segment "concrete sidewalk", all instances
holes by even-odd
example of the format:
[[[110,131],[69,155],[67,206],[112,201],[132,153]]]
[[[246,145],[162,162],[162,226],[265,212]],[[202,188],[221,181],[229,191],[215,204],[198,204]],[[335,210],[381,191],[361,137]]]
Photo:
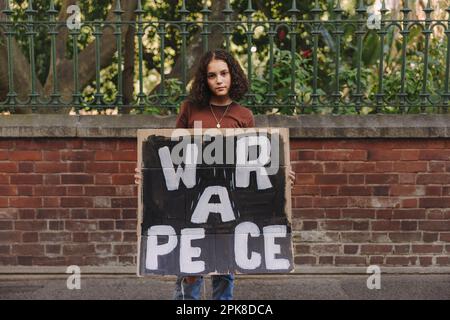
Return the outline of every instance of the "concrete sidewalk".
[[[263,300],[267,299],[282,300],[302,299],[309,300],[324,299],[328,300],[355,299],[439,299],[450,300],[450,274],[425,275],[427,274],[386,275],[381,274],[381,289],[368,289],[366,283],[369,275],[292,275],[246,276],[240,275],[236,277],[235,300]],[[38,276],[34,275],[2,275],[0,279],[0,299],[49,299],[53,300],[64,299],[160,299],[165,300],[172,299],[175,277],[157,277],[139,278],[129,275],[91,275],[81,276],[81,290],[69,290],[66,285],[67,275]],[[206,299],[211,298],[211,280],[206,276]]]

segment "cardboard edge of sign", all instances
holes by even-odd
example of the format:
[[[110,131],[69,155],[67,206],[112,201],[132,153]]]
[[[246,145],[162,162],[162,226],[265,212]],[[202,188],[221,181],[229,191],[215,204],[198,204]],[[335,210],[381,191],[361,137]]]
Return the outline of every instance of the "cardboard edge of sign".
[[[161,136],[172,137],[174,130],[177,130],[180,136],[188,134],[190,135],[198,133],[200,129],[187,129],[162,128],[158,129],[137,129],[137,167],[142,170],[142,144],[149,135],[157,135]],[[144,277],[148,275],[158,275],[145,273],[145,270],[141,270],[141,262],[143,258],[141,255],[141,241],[142,243],[141,227],[143,220],[143,205],[142,182],[142,178],[138,185],[137,232],[137,256],[136,273],[138,277]],[[242,128],[242,130],[251,129],[257,132],[265,132],[270,134],[278,132],[283,142],[284,158],[284,162],[285,177],[289,178],[289,172],[291,168],[290,161],[290,157],[289,128],[268,127],[266,128]],[[291,185],[287,182],[285,185],[285,210],[288,222],[292,227],[292,212]],[[215,132],[219,131],[226,136],[232,131],[226,128],[219,129],[213,128]],[[291,240],[291,253],[293,254],[294,250],[293,245]],[[293,272],[295,268],[292,265],[288,272]],[[212,129],[201,129],[201,133]],[[208,275],[213,275],[216,273],[208,273]],[[235,273],[240,274],[237,270]],[[289,237],[293,237],[291,233]],[[271,273],[263,273],[267,275]]]

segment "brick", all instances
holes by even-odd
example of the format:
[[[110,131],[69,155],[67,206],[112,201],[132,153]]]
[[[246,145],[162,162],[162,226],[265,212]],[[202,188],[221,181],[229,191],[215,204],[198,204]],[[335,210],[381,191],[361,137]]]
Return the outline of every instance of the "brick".
[[[417,208],[418,206],[418,200],[416,199],[402,199],[401,202],[401,207],[404,208]]]
[[[95,254],[95,246],[91,244],[72,244],[70,245],[63,245],[63,255],[84,255]]]
[[[321,222],[321,229],[324,230],[352,230],[352,225],[353,225],[352,221],[343,221],[345,220],[338,221],[334,221],[330,220],[332,221],[325,221]]]
[[[98,185],[111,185],[112,183],[112,179],[111,175],[107,174],[96,174],[95,177],[95,184]]]
[[[120,242],[123,235],[119,232],[89,232],[89,241],[92,242],[109,242],[107,243],[114,242]]]
[[[88,212],[88,218],[91,219],[120,219],[121,217],[120,209],[89,209]]]
[[[93,231],[97,230],[97,222],[95,221],[76,221],[70,220],[65,222],[65,229],[69,231]]]
[[[394,162],[393,165],[393,171],[396,172],[427,172],[428,170],[427,166],[428,168],[427,162],[413,161],[415,162]]]
[[[347,175],[343,174],[317,174],[315,179],[316,183],[320,185],[325,184],[338,185],[347,184]]]
[[[371,161],[375,161],[379,160],[383,161],[390,160],[397,160],[401,159],[401,151],[397,150],[379,149],[369,149],[367,152],[367,160]]]
[[[44,197],[43,200],[43,207],[50,208],[54,208],[61,207],[60,200],[60,198],[58,197]]]
[[[57,162],[61,160],[60,153],[59,151],[49,151],[46,150],[42,151],[42,160],[44,161],[48,161]]]
[[[39,149],[39,151],[34,151],[29,150],[25,151],[9,151],[9,159],[12,161],[38,161],[42,160],[42,153]]]
[[[137,251],[136,245],[114,245],[113,253],[116,255],[134,255],[138,252]]]
[[[341,214],[340,210],[342,209],[334,209],[326,208],[325,211],[325,217],[328,219],[339,219],[341,218]]]
[[[341,164],[337,162],[325,162],[324,165],[324,172],[327,173],[340,173],[341,171]]]
[[[367,151],[365,150],[342,150],[338,151],[330,150],[321,150],[316,152],[316,156],[318,160],[323,160],[328,161],[332,160],[345,161],[363,161],[367,160]]]
[[[431,172],[445,172],[446,170],[445,162],[437,161],[432,161],[428,162],[428,171]]]
[[[12,245],[12,254],[14,255],[35,256],[40,256],[44,254],[44,245],[36,244],[14,244],[16,245]]]
[[[112,151],[113,150],[117,150],[117,141],[110,139],[86,139],[82,140],[82,144],[83,142],[82,148],[88,150],[108,150]]]
[[[96,245],[95,248],[96,254],[99,256],[111,256],[112,252],[112,245],[108,244],[99,244],[101,245]]]
[[[17,191],[18,195],[23,196],[33,196],[34,194],[34,186],[28,185],[20,185],[18,186],[17,187]]]
[[[320,194],[322,197],[333,196],[337,196],[338,194],[338,186],[320,186]]]
[[[397,255],[398,254],[409,254],[411,250],[411,246],[408,244],[404,245],[395,245],[394,247],[394,251],[393,253]]]
[[[450,220],[444,220],[440,221],[437,220],[433,221],[420,221],[419,224],[419,228],[420,230],[429,231],[450,231]]]
[[[38,233],[36,232],[24,232],[22,235],[22,242],[27,243],[33,242],[36,243],[38,242]]]
[[[385,257],[383,256],[370,256],[369,259],[369,264],[372,265],[383,265],[384,263]]]
[[[398,183],[399,178],[397,174],[367,174],[365,180],[367,185],[368,184],[393,184]]]
[[[316,207],[322,208],[337,207],[347,207],[347,200],[349,200],[345,197],[321,197],[319,198],[314,198],[313,202],[313,206]]]
[[[353,230],[359,230],[357,231],[364,230],[369,230],[369,221],[353,221]]]
[[[116,265],[117,263],[117,257],[104,257],[92,256],[88,256],[90,257],[86,257],[85,262],[88,265],[97,266],[101,266]]]
[[[137,144],[136,139],[122,139],[117,142],[117,150],[137,150]]]
[[[91,161],[95,160],[95,152],[93,151],[79,150],[81,151],[68,150],[70,151],[64,150],[66,151],[61,151],[61,160],[66,161]]]
[[[66,207],[75,208],[75,207],[84,208],[93,207],[93,200],[92,198],[80,197],[65,197],[61,198],[61,205],[62,207]]]
[[[73,242],[81,243],[90,241],[89,240],[89,233],[87,232],[74,232],[72,235]]]
[[[419,156],[419,160],[450,160],[450,150],[438,150],[426,149],[422,149],[424,150],[420,150]]]
[[[0,162],[0,172],[9,173],[14,173],[18,172],[18,167],[17,163],[13,162]]]
[[[302,208],[298,209],[296,208],[292,210],[292,214],[294,218],[302,218],[309,219],[324,218],[325,216],[325,214],[323,209],[306,209]],[[136,216],[136,212],[134,215]]]
[[[373,162],[343,162],[342,165],[342,171],[345,172],[351,173],[366,172],[373,172],[375,169],[375,163]]]
[[[408,160],[410,161],[414,160],[418,160],[419,158],[419,150],[401,150],[401,156],[400,160]]]
[[[295,176],[295,181],[296,185],[312,185],[316,182],[315,181],[314,175],[308,174],[298,174],[298,172]],[[134,184],[134,179],[133,182]]]
[[[48,245],[45,245],[45,251],[46,255],[60,255],[62,251],[61,252],[62,246],[60,245],[50,244],[46,244]]]
[[[112,153],[113,161],[131,161],[136,162],[137,160],[137,151],[135,150],[125,151],[127,150],[122,150],[120,151],[116,151]]]
[[[42,185],[37,185],[39,186],[35,186],[35,195],[38,196],[63,196],[67,195],[67,191],[66,187],[56,185],[52,186]]]
[[[310,250],[310,245],[295,245],[295,253],[298,254],[307,254],[311,253]]]
[[[408,266],[414,264],[412,263],[416,258],[417,257],[399,256],[390,256],[386,257],[386,265],[404,266]]]
[[[28,220],[35,219],[36,215],[36,210],[34,209],[18,209],[18,211],[19,219],[24,220]]]
[[[4,243],[2,244],[9,243],[7,244],[19,242],[21,241],[21,232],[13,231],[0,231],[0,243]]]
[[[112,159],[112,153],[111,151],[97,150],[95,152],[95,161],[111,161]]]
[[[117,230],[136,230],[137,225],[137,221],[131,220],[117,220],[118,221],[115,221]]]
[[[135,163],[130,163],[123,162],[119,163],[119,172],[122,173],[130,173],[134,174],[135,170],[135,169],[137,166],[137,164]],[[295,171],[297,170],[292,169]]]
[[[136,242],[137,240],[137,233],[135,232],[123,232],[122,239],[123,242]]]
[[[113,174],[112,177],[112,184],[115,185],[133,185],[135,184],[134,180],[134,176],[131,174]],[[297,184],[297,179],[296,182]]]
[[[440,233],[439,238],[440,241],[446,242],[450,242],[450,233]]]
[[[47,208],[43,209],[38,209],[37,211],[36,218],[39,219],[66,219],[70,218],[70,213],[68,209],[56,209]]]
[[[385,254],[392,253],[393,249],[393,246],[391,245],[361,245],[361,254]]]
[[[119,171],[119,164],[115,162],[96,162],[92,163],[86,163],[86,172],[91,173],[118,173]]]
[[[302,230],[317,230],[318,225],[316,221],[303,221],[302,226]]]
[[[320,256],[319,259],[319,264],[322,265],[333,265],[334,263],[334,257],[332,256]]]
[[[345,245],[344,248],[344,254],[357,254],[359,249],[359,246],[357,245]]]
[[[43,182],[43,176],[38,174],[18,174],[16,175],[11,175],[11,184],[42,184]]]
[[[336,256],[335,259],[335,264],[338,265],[366,265],[366,259],[365,257],[355,256]]]
[[[299,162],[293,163],[291,165],[293,171],[297,173],[309,173],[318,172],[320,173],[324,172],[323,163],[317,162],[310,162],[303,161]],[[133,171],[134,173],[134,168]]]
[[[130,197],[132,198],[117,198],[111,199],[111,206],[114,208],[137,208],[137,199],[134,197]]]
[[[341,241],[345,243],[348,242],[356,243],[369,242],[371,238],[370,233],[368,232],[342,232],[341,235]]]
[[[425,219],[426,217],[426,211],[423,209],[394,209],[393,212],[393,219]]]
[[[339,188],[339,195],[344,196],[368,196],[372,195],[373,189],[372,187],[352,186],[342,186],[340,187]]]
[[[412,247],[412,252],[415,253],[421,253],[419,254],[426,253],[436,253],[434,254],[442,253],[443,251],[443,245],[432,245],[426,244],[422,245],[418,244],[413,244]]]
[[[294,259],[294,263],[300,265],[315,265],[317,262],[317,258],[314,256],[305,256],[301,255],[303,256],[295,256]]]
[[[68,242],[72,241],[72,234],[68,232],[43,232],[39,233],[39,241],[42,242]]]
[[[46,174],[48,175],[44,175],[43,181],[44,179],[44,185],[59,185],[61,182],[61,176],[58,174]]]
[[[72,162],[68,164],[68,172],[75,173],[82,173],[86,172],[85,165],[85,163],[83,162]]]
[[[13,230],[13,221],[1,220],[0,221],[0,231],[4,231]]]
[[[360,208],[356,209],[351,208],[347,209],[342,209],[342,217],[345,218],[364,219],[374,219],[375,217],[375,210],[373,209],[368,209]]]
[[[312,245],[311,248],[311,253],[318,255],[327,254],[340,254],[341,252],[341,245],[325,244],[320,244],[316,245]]]
[[[421,237],[421,233],[419,232],[396,232],[392,233],[389,233],[389,238],[390,238],[392,242],[417,242],[422,240]]]
[[[428,243],[429,242],[434,242],[438,241],[439,235],[439,233],[432,233],[424,232],[423,235],[423,241]],[[442,238],[441,241],[443,241]]]
[[[118,196],[131,197],[137,197],[137,186],[119,186],[117,187],[116,188],[116,195]]]
[[[19,162],[18,167],[18,172],[21,173],[31,173],[35,171],[34,168],[34,163],[30,162]]]
[[[93,176],[92,175],[80,174],[65,174],[61,175],[61,183],[64,184],[83,184],[81,185],[88,184],[93,184],[94,180]]]
[[[72,186],[67,186],[67,195],[72,196],[80,196],[84,195],[84,190],[82,186],[76,186],[70,185]]]
[[[373,195],[376,196],[388,196],[390,191],[390,187],[388,186],[379,186],[376,185],[372,186],[373,191]]]
[[[425,187],[423,186],[403,185],[392,185],[390,191],[390,195],[393,196],[421,196],[425,195]]]
[[[413,231],[417,230],[418,222],[416,221],[401,221],[401,230],[409,231]]]
[[[375,162],[375,168],[374,172],[383,173],[393,172],[393,162],[391,161],[379,161]]]
[[[18,191],[16,186],[6,186],[0,185],[0,195],[5,196],[14,196],[18,195]]]
[[[64,221],[49,221],[49,230],[54,231],[64,230]]]
[[[380,221],[373,221],[371,222],[371,226],[372,230],[376,231],[377,230],[381,231],[400,230],[400,221],[378,220]]]
[[[98,224],[98,229],[101,230],[113,230],[115,229],[115,225],[114,221],[99,221]]]
[[[19,221],[15,221],[15,230],[22,231],[40,231],[47,230],[48,226],[48,225],[47,221],[37,220],[21,220]]]
[[[89,196],[115,196],[116,194],[116,187],[98,186],[85,186],[84,189],[85,194]]]
[[[432,174],[418,174],[417,177],[417,184],[421,184],[425,185],[430,184],[450,184],[450,174],[438,173],[439,174],[434,173]]]
[[[316,156],[316,152],[314,151],[297,151],[297,156],[298,160],[315,160]]]
[[[10,255],[10,245],[0,245],[0,256],[6,255]]]
[[[66,172],[68,167],[67,163],[47,162],[38,162],[36,163],[35,164],[35,172],[40,173],[57,173]]]
[[[353,185],[357,185],[364,184],[365,182],[365,175],[361,174],[350,174],[348,177],[348,184]]]

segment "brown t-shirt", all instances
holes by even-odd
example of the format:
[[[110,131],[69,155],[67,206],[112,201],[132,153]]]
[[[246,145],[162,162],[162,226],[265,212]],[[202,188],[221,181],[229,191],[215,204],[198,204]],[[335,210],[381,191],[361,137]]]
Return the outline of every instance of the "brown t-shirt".
[[[247,108],[242,106],[235,102],[232,103],[223,117],[223,115],[227,107],[225,106],[219,106],[213,105],[211,110],[210,106],[202,108],[195,105],[188,101],[183,101],[181,105],[179,113],[176,120],[176,128],[194,128],[194,121],[201,121],[202,128],[216,128],[217,122],[212,113],[214,111],[215,116],[220,123],[221,128],[241,128],[254,127],[254,119],[252,111]]]

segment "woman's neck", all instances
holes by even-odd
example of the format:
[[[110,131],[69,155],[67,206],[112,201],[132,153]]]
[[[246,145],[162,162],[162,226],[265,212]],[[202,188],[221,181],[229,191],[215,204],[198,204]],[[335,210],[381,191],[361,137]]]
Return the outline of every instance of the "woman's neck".
[[[221,97],[215,96],[211,96],[210,100],[210,104],[211,104],[220,106],[225,105],[223,106],[228,105],[231,103],[232,103],[232,99],[228,96]]]

